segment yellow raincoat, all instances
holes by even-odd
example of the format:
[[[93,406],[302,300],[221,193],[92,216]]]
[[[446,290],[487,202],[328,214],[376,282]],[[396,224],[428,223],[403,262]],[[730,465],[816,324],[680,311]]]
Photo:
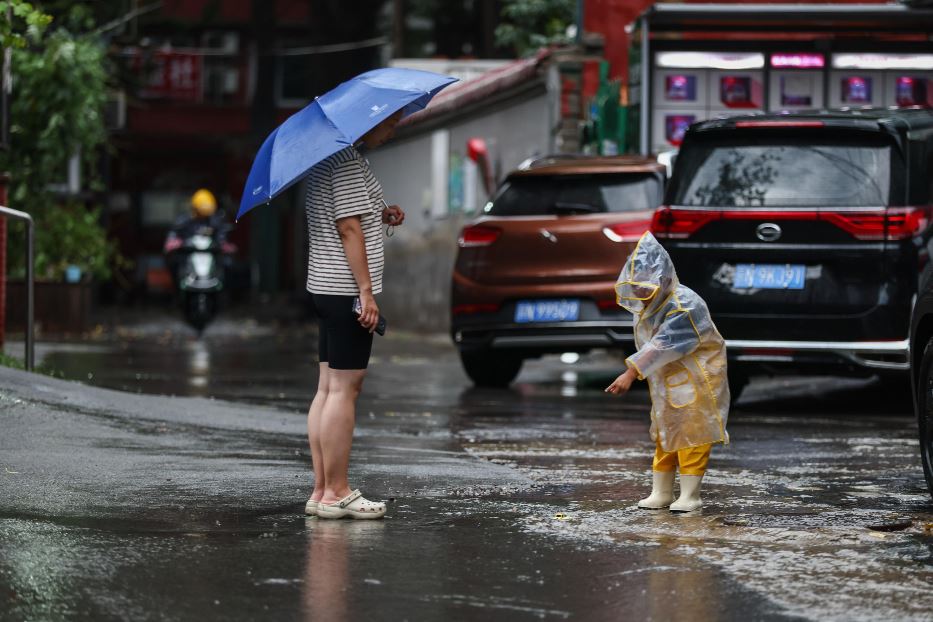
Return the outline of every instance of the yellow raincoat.
[[[652,405],[651,437],[667,452],[714,443],[729,443],[726,425],[730,405],[725,342],[713,323],[707,305],[699,295],[679,283],[673,264],[668,254],[649,231],[641,238],[623,268],[615,288],[618,304],[633,314],[636,351],[625,362],[636,370],[640,379],[648,379]]]

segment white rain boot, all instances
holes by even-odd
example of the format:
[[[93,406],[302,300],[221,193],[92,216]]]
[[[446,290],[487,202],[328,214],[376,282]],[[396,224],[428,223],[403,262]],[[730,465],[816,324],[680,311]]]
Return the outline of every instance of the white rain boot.
[[[702,502],[700,498],[700,489],[703,475],[698,476],[686,475],[680,474],[680,487],[681,493],[677,501],[670,505],[670,512],[690,512],[698,509],[702,507]]]
[[[668,507],[673,500],[673,487],[675,475],[673,471],[661,472],[663,471],[653,471],[653,483],[652,492],[650,496],[638,502],[638,507],[644,509],[662,509]]]

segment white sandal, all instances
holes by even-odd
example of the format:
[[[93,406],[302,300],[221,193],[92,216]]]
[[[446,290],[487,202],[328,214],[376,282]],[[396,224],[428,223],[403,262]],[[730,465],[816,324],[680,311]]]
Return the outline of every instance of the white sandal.
[[[335,519],[350,517],[356,519],[380,519],[386,514],[386,507],[384,503],[370,501],[364,498],[359,490],[355,490],[344,498],[337,502],[329,504],[322,503],[318,504],[317,514],[318,518]]]
[[[304,511],[305,514],[311,516],[316,516],[320,502],[309,499],[306,503]]]

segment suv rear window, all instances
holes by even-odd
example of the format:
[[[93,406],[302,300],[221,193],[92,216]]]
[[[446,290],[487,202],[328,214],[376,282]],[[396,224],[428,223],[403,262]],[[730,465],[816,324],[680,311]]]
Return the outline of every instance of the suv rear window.
[[[526,216],[577,213],[622,212],[654,209],[661,203],[663,187],[661,176],[649,173],[641,174],[619,174],[568,175],[558,176],[540,175],[511,177],[503,184],[486,213],[499,216]]]
[[[777,139],[773,136],[732,136],[717,139],[705,138],[684,146],[677,160],[677,171],[671,187],[670,204],[686,206],[737,207],[876,207],[889,205],[891,179],[891,147],[882,141],[860,140],[827,140],[818,138]]]

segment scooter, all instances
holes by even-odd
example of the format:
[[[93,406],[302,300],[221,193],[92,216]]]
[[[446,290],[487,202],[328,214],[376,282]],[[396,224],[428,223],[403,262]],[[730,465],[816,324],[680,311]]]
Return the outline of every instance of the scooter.
[[[200,334],[216,315],[220,308],[220,297],[224,284],[224,266],[223,255],[234,253],[235,247],[224,240],[222,235],[216,235],[213,227],[205,226],[194,229],[183,236],[171,231],[165,243],[164,250],[174,271],[175,285],[178,291],[186,321]]]

